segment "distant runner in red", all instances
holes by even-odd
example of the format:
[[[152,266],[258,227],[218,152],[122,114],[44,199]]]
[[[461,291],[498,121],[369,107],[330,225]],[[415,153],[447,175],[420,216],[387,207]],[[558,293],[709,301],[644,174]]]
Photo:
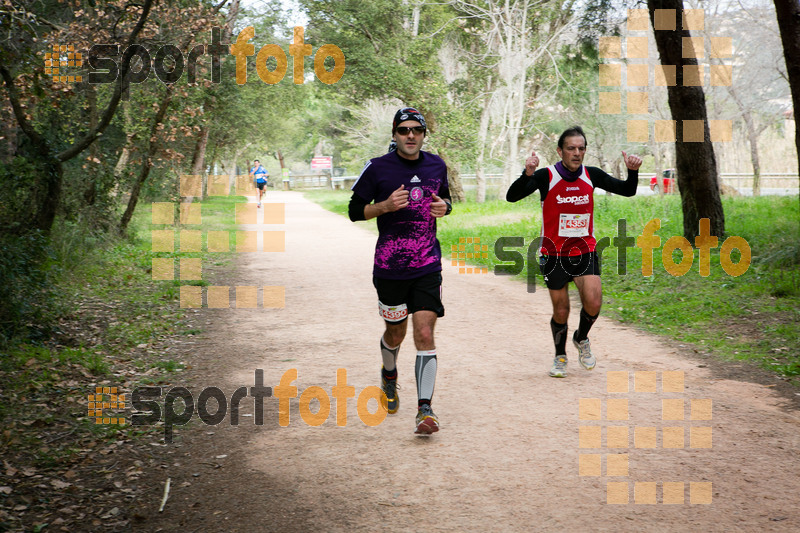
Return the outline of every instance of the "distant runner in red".
[[[550,324],[555,346],[555,356],[549,376],[566,378],[567,357],[566,353],[567,325],[570,308],[568,283],[573,280],[579,292],[582,304],[579,327],[572,337],[579,354],[579,363],[585,370],[592,370],[597,362],[591,351],[588,334],[600,311],[602,300],[599,258],[595,250],[593,192],[596,187],[615,194],[630,197],[635,195],[638,182],[638,170],[643,162],[640,157],[622,152],[628,173],[626,181],[615,179],[599,168],[582,166],[587,144],[585,133],[578,125],[563,132],[559,138],[557,152],[562,161],[538,171],[539,159],[535,152],[528,157],[521,177],[512,184],[507,193],[507,201],[516,202],[539,190],[541,195],[543,219],[540,265],[551,298],[553,313]]]

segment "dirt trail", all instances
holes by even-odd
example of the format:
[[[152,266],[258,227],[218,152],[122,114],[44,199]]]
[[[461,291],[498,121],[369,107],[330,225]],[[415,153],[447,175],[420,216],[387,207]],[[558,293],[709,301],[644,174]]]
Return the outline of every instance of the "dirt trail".
[[[368,427],[356,416],[356,398],[348,400],[348,425],[337,428],[334,399],[327,422],[311,428],[299,417],[297,397],[291,400],[289,427],[279,427],[277,398],[265,398],[264,426],[253,426],[253,399],[242,399],[240,425],[231,428],[228,417],[218,426],[181,429],[169,453],[173,492],[164,514],[145,513],[144,530],[221,531],[767,531],[800,531],[800,416],[767,386],[724,379],[655,338],[600,318],[590,335],[599,366],[591,373],[578,368],[574,347],[568,345],[570,377],[561,381],[547,376],[552,350],[549,301],[543,289],[529,295],[523,284],[490,275],[460,275],[448,263],[443,274],[446,316],[438,322],[436,331],[439,367],[433,405],[443,428],[431,438],[413,436],[416,396],[413,372],[415,353],[410,332],[399,355],[400,411],[375,427]],[[195,349],[193,387],[216,385],[229,395],[237,386],[253,387],[255,369],[264,369],[264,385],[275,387],[286,370],[296,368],[298,393],[315,384],[330,394],[339,368],[347,369],[347,381],[358,395],[365,387],[378,384],[380,365],[378,342],[382,329],[370,276],[375,235],[291,192],[269,192],[266,202],[285,202],[286,218],[286,230],[286,252],[243,255],[233,285],[283,285],[286,289],[285,309],[204,310],[211,322]],[[629,448],[579,448],[579,426],[627,426]],[[579,420],[581,398],[602,400],[602,420]],[[628,393],[607,392],[607,371],[628,371]],[[662,399],[683,400],[684,420],[662,421]],[[691,399],[712,399],[712,420],[690,420]],[[683,482],[684,504],[664,505],[663,482]],[[663,449],[663,427],[684,428],[683,449]],[[607,476],[608,455],[628,454],[628,476]],[[683,392],[661,392],[664,371],[683,371]],[[629,504],[607,504],[607,482],[624,483],[611,490],[628,488]],[[657,448],[634,448],[634,434],[644,443],[650,429],[655,428]],[[607,420],[622,408],[608,399],[628,399],[628,420]],[[657,392],[635,392],[634,375],[644,387],[655,371]],[[599,455],[602,476],[579,476],[580,455],[589,474]],[[705,443],[711,431],[712,448],[690,448],[690,442]],[[635,496],[646,502],[652,488],[657,504],[634,504]],[[569,333],[577,326],[577,305],[573,304]],[[709,494],[712,504],[690,504],[690,498],[704,499]],[[607,444],[607,431],[603,428],[601,445]]]

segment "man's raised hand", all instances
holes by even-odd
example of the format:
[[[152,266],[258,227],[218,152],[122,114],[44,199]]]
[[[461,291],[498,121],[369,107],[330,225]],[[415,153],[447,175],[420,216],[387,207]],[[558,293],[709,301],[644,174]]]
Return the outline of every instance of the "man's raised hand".
[[[622,150],[623,159],[627,168],[630,170],[638,170],[642,163],[642,159],[635,155],[628,155]]]
[[[445,216],[447,209],[447,203],[442,199],[435,194],[432,194],[432,199],[430,212],[433,217],[438,218]]]
[[[526,175],[531,176],[535,171],[539,164],[539,159],[535,152],[536,151],[532,151],[531,156],[526,159],[525,166],[525,171]]]
[[[409,191],[405,190],[404,184],[394,191],[384,203],[386,212],[393,212],[408,206]]]

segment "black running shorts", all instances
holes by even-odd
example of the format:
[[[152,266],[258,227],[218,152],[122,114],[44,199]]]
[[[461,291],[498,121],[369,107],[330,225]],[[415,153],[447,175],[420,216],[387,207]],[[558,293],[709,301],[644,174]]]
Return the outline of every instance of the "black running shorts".
[[[551,290],[560,290],[570,281],[575,277],[586,275],[600,275],[600,267],[599,258],[596,252],[591,252],[577,256],[540,256],[540,268],[543,275],[546,286]]]
[[[373,283],[377,291],[379,302],[385,306],[398,306],[406,303],[408,315],[417,311],[426,310],[435,312],[439,318],[444,316],[444,308],[442,302],[442,279],[441,272],[435,272],[408,280],[392,280],[373,277]]]
[[[257,188],[263,191],[267,184],[267,182],[256,182],[256,184]]]

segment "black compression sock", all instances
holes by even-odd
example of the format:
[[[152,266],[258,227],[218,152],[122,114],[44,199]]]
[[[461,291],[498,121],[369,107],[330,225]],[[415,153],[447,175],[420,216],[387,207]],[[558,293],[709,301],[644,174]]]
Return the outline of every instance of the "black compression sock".
[[[580,316],[579,327],[575,334],[575,340],[578,342],[585,340],[588,336],[589,331],[598,317],[599,313],[593,316],[588,314],[584,309],[581,309]]]
[[[562,324],[557,323],[552,317],[550,323],[556,351],[556,355],[566,355],[565,347],[567,336],[567,330],[568,328],[566,323]]]

